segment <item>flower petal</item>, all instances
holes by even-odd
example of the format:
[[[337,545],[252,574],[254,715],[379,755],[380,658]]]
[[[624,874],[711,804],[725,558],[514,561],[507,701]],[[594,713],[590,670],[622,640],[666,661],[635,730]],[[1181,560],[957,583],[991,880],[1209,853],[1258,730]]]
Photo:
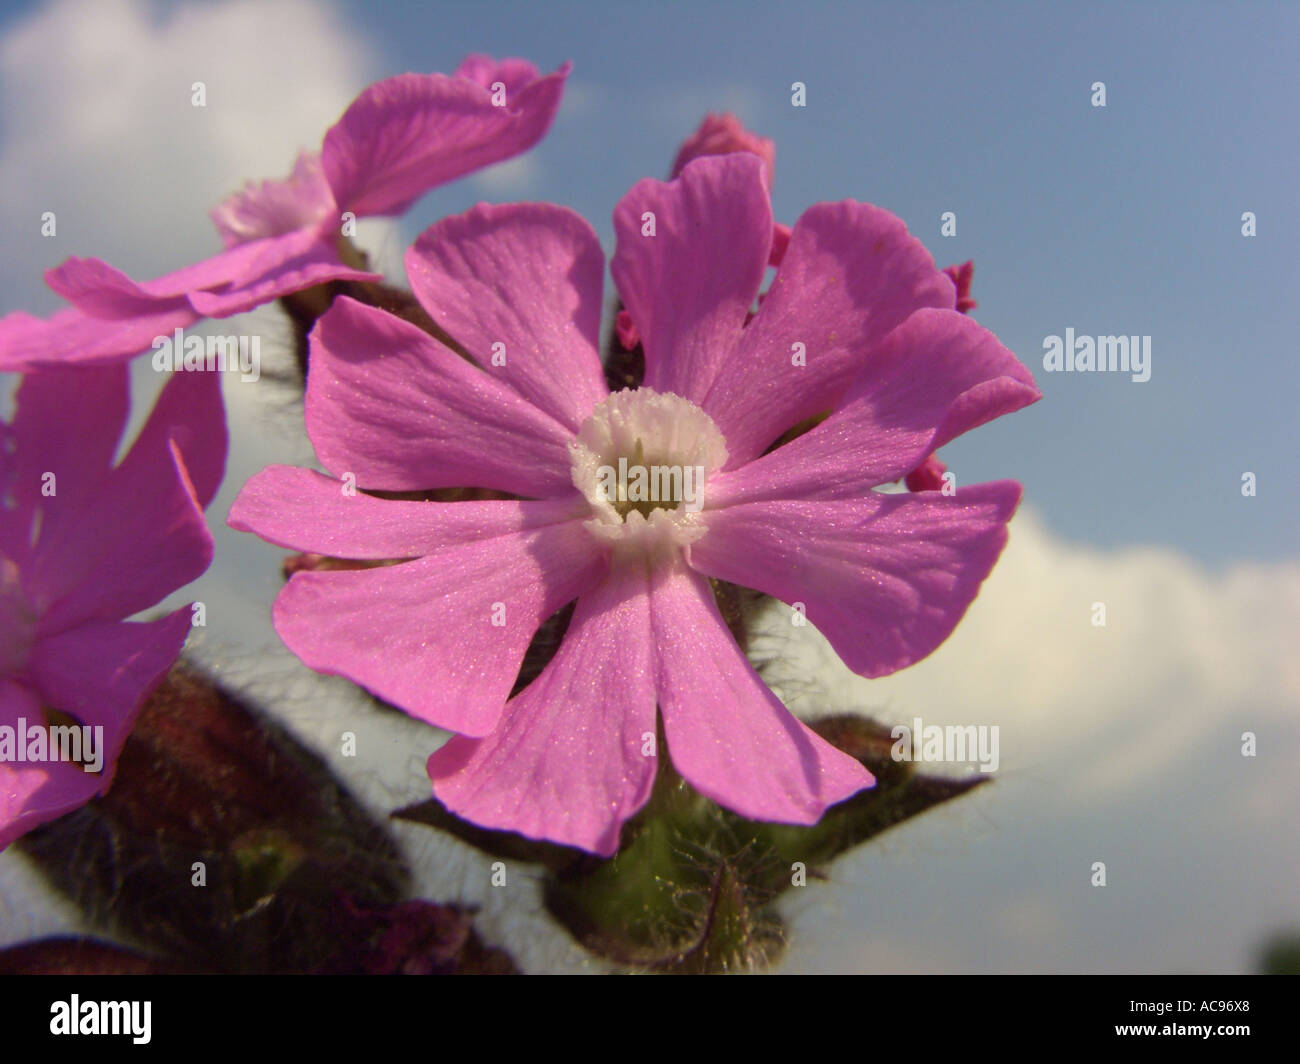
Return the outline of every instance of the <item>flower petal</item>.
[[[254,252],[238,248],[201,261],[176,272],[146,282],[136,282],[123,272],[100,259],[91,257],[70,257],[58,266],[47,270],[44,276],[48,286],[84,313],[96,318],[125,319],[182,305],[188,293],[194,289],[224,285],[249,260]]]
[[[191,607],[186,605],[156,620],[145,622],[95,621],[40,639],[34,647],[28,665],[29,674],[45,705],[75,717],[81,724],[104,727],[109,759],[115,759],[142,703],[178,657],[191,628]],[[105,787],[112,774],[109,770],[101,782]]]
[[[305,403],[306,427],[322,465],[337,476],[353,472],[361,488],[381,490],[424,490],[448,487],[485,487],[533,498],[567,494],[573,488],[567,444],[572,434],[504,384],[461,359],[417,327],[380,310],[341,296],[318,321],[310,336],[310,366]]]
[[[858,761],[827,743],[794,717],[764,683],[737,647],[718,611],[710,585],[704,578],[680,566],[658,572],[651,588],[652,624],[658,652],[659,704],[672,763],[687,781],[704,795],[743,816],[759,820],[804,824],[815,823],[826,809],[875,781]]]
[[[228,435],[222,396],[220,374],[215,372],[175,372],[161,390],[145,424],[122,463],[122,467],[132,467],[137,463],[153,462],[153,473],[144,472],[124,474],[144,482],[163,483],[171,473],[171,457],[166,440],[175,440],[200,507],[205,509],[217,492],[223,479],[228,449]]]
[[[41,720],[44,705],[65,712],[87,727],[102,727],[102,767],[98,773],[90,773],[73,763],[58,761],[22,766],[0,763],[0,849],[28,831],[77,808],[108,788],[122,747],[142,703],[177,658],[190,628],[190,609],[186,606],[163,618],[149,623],[96,622],[39,642],[29,663],[31,684],[20,684],[0,677],[0,723],[13,728],[20,715],[31,725]]]
[[[884,676],[925,658],[947,638],[966,611],[1006,544],[1008,522],[1020,499],[1021,487],[1017,482],[1005,481],[961,487],[955,496],[869,493],[866,497],[832,502],[772,501],[744,504],[708,513],[709,534],[692,546],[691,565],[703,574],[763,591],[790,604],[802,603],[807,620],[823,634],[849,668],[867,677]]]
[[[944,443],[990,420],[1026,406],[1041,397],[1029,371],[990,332],[956,310],[920,309],[876,345],[869,361],[834,413],[818,426],[747,465],[710,478],[707,508],[768,499],[833,499],[861,495],[872,487],[902,478]]]
[[[86,621],[123,619],[151,606],[202,574],[210,564],[214,546],[177,447],[173,441],[160,441],[168,450],[119,466],[96,490],[82,497],[63,492],[42,501],[42,524],[26,575],[27,590],[40,614],[37,633],[46,637]]]
[[[700,403],[737,342],[764,275],[773,234],[772,210],[763,180],[762,162],[750,152],[696,158],[671,183],[643,179],[626,194],[613,213],[618,246],[611,265],[614,280],[641,338],[646,360],[645,386],[660,392],[671,392]],[[648,235],[651,215],[654,235]]]
[[[227,523],[233,528],[254,533],[272,543],[290,549],[355,560],[412,559],[435,553],[440,549],[590,515],[587,502],[574,490],[568,499],[527,502],[508,500],[448,502],[388,500],[361,493],[346,494],[340,481],[309,469],[280,465],[265,468],[246,483],[231,508]]]
[[[540,77],[540,71],[534,64],[524,59],[510,57],[499,60],[482,53],[471,53],[465,57],[453,73],[453,77],[466,79],[489,90],[498,81],[505,85],[508,94],[512,95]]]
[[[596,581],[605,569],[605,559],[579,521],[557,522],[557,504],[503,501],[487,504],[429,503],[430,510],[447,510],[451,533],[447,543],[425,557],[398,565],[360,570],[294,573],[273,607],[275,626],[283,641],[306,665],[320,672],[345,676],[421,720],[464,734],[482,736],[495,729],[530,641],[541,623]],[[468,540],[464,519],[455,512],[462,506],[473,506],[481,519],[479,534]]]
[[[160,315],[192,308],[188,324],[201,316],[225,317],[328,280],[378,280],[382,276],[341,264],[330,229],[307,228],[242,244],[157,279],[135,283],[129,276],[97,258],[73,258],[46,272],[46,283],[86,315],[113,321],[151,320]]]
[[[479,825],[573,846],[607,857],[617,850],[620,826],[647,802],[655,774],[655,758],[642,754],[647,738],[653,743],[656,732],[654,670],[645,567],[615,566],[609,577],[580,599],[557,655],[522,693],[510,701],[496,730],[484,739],[456,736],[429,758],[428,767],[435,795],[455,814]]]
[[[745,328],[735,354],[722,365],[703,405],[727,438],[730,468],[736,468],[763,453],[781,434],[804,419],[829,410],[858,375],[874,363],[874,346],[913,312],[924,307],[953,308],[953,283],[936,267],[928,251],[893,214],[865,203],[821,203],[807,210],[796,222],[778,272],[752,322]]]
[[[488,374],[504,382],[575,433],[595,405],[608,394],[598,350],[604,258],[597,236],[589,224],[572,210],[548,204],[482,205],[429,227],[406,253],[406,265],[412,291],[430,315]]]
[[[14,443],[12,492],[19,505],[29,509],[62,496],[74,505],[100,489],[111,473],[120,438],[128,418],[128,369],[123,363],[109,366],[46,369],[25,374],[17,391],[12,426]]]
[[[121,319],[103,319],[92,317],[72,307],[57,312],[47,319],[40,319],[22,312],[15,312],[0,320],[0,372],[22,372],[47,366],[90,365],[124,361],[149,348],[156,337],[169,335],[177,328],[187,327],[199,318],[187,301],[171,301],[140,317]]]
[[[257,249],[258,253],[233,276],[228,286],[219,289],[191,291],[188,300],[203,316],[220,318],[243,312],[286,295],[331,281],[382,281],[381,274],[353,268],[341,263],[334,232],[327,224],[318,229],[303,229],[242,245],[234,251]]]
[[[492,89],[466,77],[406,74],[380,81],[363,91],[324,137],[322,163],[338,206],[360,215],[401,214],[428,190],[470,172],[514,156],[532,147],[546,134],[557,110],[570,67],[567,63],[553,73],[512,89],[507,82],[506,106],[494,106]]]

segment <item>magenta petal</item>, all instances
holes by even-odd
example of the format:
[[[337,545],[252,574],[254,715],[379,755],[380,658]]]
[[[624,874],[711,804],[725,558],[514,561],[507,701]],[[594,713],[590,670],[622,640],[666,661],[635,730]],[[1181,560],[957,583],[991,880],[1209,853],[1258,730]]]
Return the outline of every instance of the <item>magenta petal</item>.
[[[338,205],[359,215],[401,214],[428,190],[470,172],[514,156],[532,147],[547,133],[558,107],[570,65],[566,64],[556,72],[506,92],[506,106],[494,106],[492,89],[464,77],[406,74],[380,81],[363,91],[324,137],[322,163]]]
[[[143,482],[164,483],[171,474],[171,454],[166,442],[170,439],[176,443],[200,508],[206,508],[216,494],[223,478],[228,449],[228,436],[222,396],[220,374],[215,372],[176,372],[163,387],[145,424],[122,463],[125,469],[138,463],[153,462],[153,472],[130,472],[123,475]]]
[[[168,462],[160,455],[142,455],[135,462],[121,464],[92,495],[83,498],[62,493],[43,500],[40,536],[33,549],[28,576],[28,592],[41,615],[38,631],[45,636],[90,620],[124,618],[149,607],[202,574],[212,560],[213,544],[175,444],[167,441]]]
[[[191,629],[191,607],[185,606],[150,622],[94,621],[39,640],[33,650],[27,670],[45,704],[72,716],[85,725],[103,725],[111,757],[115,759],[142,702],[176,660]],[[100,781],[106,787],[111,771]]]
[[[9,764],[0,762],[0,850],[33,829],[81,807],[100,793],[106,785],[104,777],[110,773],[92,774],[69,762],[57,761],[37,764]],[[29,727],[42,719],[26,715]],[[0,677],[0,686],[6,682]]]
[[[233,248],[152,280],[137,282],[121,271],[97,258],[71,257],[45,273],[45,279],[50,288],[86,313],[98,318],[125,318],[155,311],[184,298],[196,290],[222,287],[234,281],[258,276],[265,271],[259,264],[278,254],[274,249],[288,245],[296,255],[312,240],[312,233],[290,233],[288,238],[259,241]]]
[[[92,258],[70,258],[44,275],[50,287],[92,318],[116,321],[151,320],[164,313],[177,313],[189,307],[207,317],[225,317],[328,280],[376,280],[381,275],[351,268],[340,262],[331,230],[308,228],[243,244],[151,281],[137,282],[103,261]]]
[[[21,715],[30,725],[42,720],[41,710],[45,705],[70,715],[83,725],[103,728],[103,764],[100,773],[90,773],[69,762],[49,762],[38,765],[0,764],[0,848],[37,826],[77,808],[109,787],[120,751],[143,701],[174,662],[191,627],[188,606],[152,623],[96,622],[42,641],[34,650],[29,666],[31,686],[0,678],[0,723],[12,727]]]
[[[955,310],[922,309],[875,345],[869,362],[832,415],[812,430],[741,468],[710,478],[708,507],[769,499],[833,499],[860,495],[872,487],[902,478],[947,441],[984,423],[1034,402],[1041,396],[1028,370],[987,330]]]
[[[229,277],[223,263],[207,260],[198,267],[189,267],[178,275],[169,275],[139,284],[123,272],[97,258],[70,257],[58,266],[47,270],[44,276],[48,286],[83,312],[97,318],[122,319],[180,306],[190,288],[203,284],[221,284]]]
[[[763,279],[773,234],[773,220],[760,159],[749,152],[698,158],[687,165],[678,179],[668,183],[647,179],[637,183],[619,203],[613,215],[618,245],[611,266],[616,286],[640,334],[646,358],[645,386],[661,392],[673,392],[700,404],[723,364],[729,360]],[[653,215],[654,235],[649,234],[649,215]]]
[[[175,329],[191,326],[200,316],[225,317],[328,280],[376,280],[380,275],[342,265],[330,234],[309,229],[244,244],[165,276],[140,283],[99,259],[71,258],[45,274],[50,287],[75,304],[44,320],[19,312],[0,319],[0,371],[22,371],[42,366],[72,363],[91,364],[125,360],[151,347],[158,337],[170,337]]]
[[[483,53],[473,53],[465,57],[453,73],[453,77],[466,79],[487,89],[497,82],[502,82],[510,95],[541,77],[539,69],[529,61],[510,57],[499,60]]]
[[[46,369],[25,374],[16,394],[12,431],[14,443],[12,486],[15,500],[23,507],[51,504],[60,497],[74,507],[90,493],[98,491],[110,474],[128,414],[128,368],[123,364],[105,366]],[[47,486],[56,494],[51,498],[43,494]]]
[[[89,316],[74,308],[67,308],[43,320],[18,311],[0,320],[0,372],[26,371],[44,366],[89,365],[124,361],[149,348],[157,337],[171,335],[175,329],[192,325],[200,317],[188,303],[183,301],[164,301],[157,309],[137,317],[121,319],[102,319]]]
[[[15,371],[27,368],[27,360],[32,348],[48,336],[52,327],[56,327],[56,322],[44,320],[22,311],[17,311],[0,317],[0,371],[5,372]],[[70,316],[82,316],[74,309],[65,309],[62,313],[62,321],[68,320]]]
[[[919,308],[953,308],[953,283],[936,267],[928,251],[893,214],[871,205],[849,201],[816,205],[803,214],[794,227],[779,270],[754,320],[745,328],[735,355],[724,363],[703,404],[728,440],[729,468],[736,468],[761,454],[781,434],[804,419],[831,409],[852,381],[875,364],[875,345]]]
[[[345,676],[421,720],[464,734],[482,736],[495,729],[529,643],[541,623],[602,576],[606,561],[578,521],[554,524],[555,504],[495,502],[497,516],[476,539],[455,541],[420,559],[393,566],[356,570],[294,573],[273,607],[275,626],[283,641],[306,665],[320,672]],[[466,504],[428,504],[431,509],[452,509]]]
[[[306,427],[322,465],[337,476],[351,472],[361,488],[383,490],[423,490],[448,487],[481,487],[533,498],[568,494],[573,489],[568,448],[571,433],[503,383],[464,361],[418,328],[386,312],[341,296],[317,323],[310,336],[310,371],[305,401]]]
[[[383,499],[361,493],[345,494],[340,481],[311,470],[277,464],[262,471],[247,481],[231,508],[227,523],[233,528],[254,533],[278,546],[340,558],[359,560],[410,559],[434,553],[442,549],[587,516],[590,508],[576,490],[567,498],[537,502],[501,500],[438,503]]]
[[[826,808],[873,784],[875,779],[859,762],[826,742],[794,717],[770,691],[740,651],[719,613],[709,583],[701,576],[681,567],[659,572],[651,590],[652,619],[659,660],[659,704],[672,763],[693,788],[740,815],[759,820],[804,824],[816,823]]]
[[[654,746],[656,733],[655,678],[645,568],[617,565],[608,578],[580,599],[558,652],[536,680],[508,704],[496,731],[482,740],[456,736],[429,758],[428,767],[435,795],[453,812],[478,825],[572,846],[608,857],[617,850],[620,826],[647,802],[655,774]]]
[[[869,493],[866,497],[832,502],[784,501],[751,503],[708,512],[709,534],[692,547],[691,565],[706,575],[760,590],[791,604],[802,603],[806,619],[825,636],[848,667],[869,678],[887,675],[926,657],[948,637],[967,610],[1005,545],[1009,520],[1022,494],[1019,483],[1003,481],[962,487],[950,498],[933,491],[918,495]]]
[[[492,376],[503,381],[575,433],[597,403],[608,394],[598,351],[604,257],[594,230],[576,212],[548,204],[480,205],[464,214],[443,220],[426,230],[406,254],[406,267],[413,292],[434,320]]]
[[[241,265],[227,286],[216,290],[197,290],[190,293],[189,301],[203,316],[219,318],[243,312],[286,295],[330,281],[382,281],[381,274],[349,267],[340,261],[334,233],[329,228],[296,230],[290,233],[242,245],[226,255],[257,249],[257,255]]]

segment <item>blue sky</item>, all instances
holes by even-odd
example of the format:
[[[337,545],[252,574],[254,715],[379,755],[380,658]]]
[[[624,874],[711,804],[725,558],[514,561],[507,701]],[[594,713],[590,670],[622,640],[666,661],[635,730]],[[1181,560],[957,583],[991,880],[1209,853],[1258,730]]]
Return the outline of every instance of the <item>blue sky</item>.
[[[0,4],[0,311],[55,309],[38,273],[71,254],[100,255],[138,277],[155,276],[218,250],[206,209],[246,179],[282,176],[366,83],[397,72],[452,69],[468,51],[525,56],[545,69],[575,63],[553,132],[525,158],[432,192],[397,225],[362,230],[388,262],[427,224],[479,201],[551,200],[579,209],[612,247],[611,209],[637,179],[665,175],[679,143],[709,110],[731,110],[777,145],[775,212],[788,223],[812,203],[854,197],[896,212],[944,265],[974,258],[976,316],[1033,369],[1045,399],[944,449],[961,483],[1016,477],[1027,489],[1008,550],[957,633],[928,661],[871,684],[848,675],[811,630],[769,625],[781,661],[772,681],[796,710],[863,709],[883,719],[1000,725],[1003,763],[994,788],[887,836],[836,867],[835,882],[792,902],[797,934],[789,970],[1245,970],[1261,937],[1300,918],[1294,903],[1300,824],[1300,667],[1293,649],[1300,616],[1295,417],[1300,381],[1291,315],[1296,289],[1300,6],[1285,4],[617,4],[212,2],[65,2]],[[234,444],[227,481],[209,515],[218,542],[215,567],[184,597],[207,601],[210,629],[193,640],[197,652],[264,695],[379,810],[423,798],[429,729],[369,712],[292,661],[268,625],[281,553],[220,524],[242,481],[271,461],[311,462],[296,412],[285,397],[226,383]],[[538,969],[581,967],[558,935],[529,955],[537,928],[514,928],[521,906],[479,891],[476,865],[438,852],[422,865],[427,897],[460,896],[483,905],[482,926]],[[1151,336],[1152,376],[1043,373],[1043,339],[1066,332]],[[33,930],[73,927],[31,886]],[[340,727],[363,735],[362,767],[333,756]],[[1111,885],[1099,893],[1086,885],[1092,860],[1111,862]],[[0,893],[18,891],[22,871],[0,856]],[[59,239],[43,240],[33,219],[57,207]],[[158,382],[138,363],[136,398],[143,408]],[[188,107],[189,83],[209,82],[208,111]],[[1240,757],[1242,731],[1259,732],[1259,758]],[[1109,604],[1109,628],[1089,626],[1093,601]],[[957,212],[957,236],[940,236],[940,214]],[[0,903],[0,941],[20,937]],[[1257,474],[1258,496],[1241,497],[1242,472]],[[1241,212],[1256,213],[1258,236],[1241,236]],[[793,81],[806,83],[808,107],[791,107]],[[1091,107],[1092,82],[1106,83],[1107,107]],[[248,328],[278,334],[272,310]]]

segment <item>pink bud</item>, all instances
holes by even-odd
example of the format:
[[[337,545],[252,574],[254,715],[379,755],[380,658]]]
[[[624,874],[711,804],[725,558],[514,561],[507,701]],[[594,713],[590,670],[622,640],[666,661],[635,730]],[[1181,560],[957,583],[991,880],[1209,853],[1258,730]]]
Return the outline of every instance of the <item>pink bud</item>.
[[[747,130],[735,115],[709,113],[696,131],[682,143],[672,168],[671,177],[676,178],[688,163],[701,156],[726,154],[741,151],[752,152],[760,157],[764,165],[764,180],[770,194],[774,175],[775,146],[772,140],[758,136]]]
[[[966,263],[945,268],[943,272],[952,279],[957,289],[957,297],[955,307],[960,313],[967,313],[978,306],[977,302],[969,297],[973,276],[973,260]]]

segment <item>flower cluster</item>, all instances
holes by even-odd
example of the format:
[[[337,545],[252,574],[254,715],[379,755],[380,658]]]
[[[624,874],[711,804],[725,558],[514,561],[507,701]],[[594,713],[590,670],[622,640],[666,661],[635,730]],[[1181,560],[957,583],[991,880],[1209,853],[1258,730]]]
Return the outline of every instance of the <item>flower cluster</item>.
[[[633,386],[611,392],[600,352],[606,261],[593,228],[572,210],[548,204],[481,205],[426,228],[405,256],[416,314],[403,315],[336,293],[310,331],[304,424],[324,472],[273,464],[243,486],[227,522],[315,560],[295,565],[272,610],[278,635],[313,670],[343,676],[453,737],[428,759],[433,792],[448,810],[474,823],[612,856],[624,823],[646,804],[663,757],[697,792],[749,819],[806,825],[874,781],[868,769],[792,716],[744,655],[718,603],[730,585],[769,595],[817,628],[854,672],[883,677],[932,653],[959,622],[1002,550],[1021,487],[1007,480],[940,492],[937,447],[1040,396],[1029,371],[968,315],[970,268],[943,272],[898,218],[865,202],[816,203],[787,229],[771,210],[774,147],[729,116],[711,116],[680,150],[669,181],[640,180],[614,208],[617,336],[644,361]],[[215,386],[182,403],[180,378],[168,385],[140,439],[118,468],[109,467],[124,413],[124,361],[170,330],[334,281],[375,279],[343,236],[356,216],[403,213],[429,188],[532,147],[552,123],[569,67],[544,77],[528,62],[472,56],[452,75],[402,75],[366,89],[286,180],[251,184],[212,212],[226,251],[165,277],[139,284],[97,259],[69,259],[46,279],[72,306],[44,321],[18,313],[0,321],[0,369],[26,370],[10,451],[0,453],[0,626],[5,718],[51,709],[107,724],[118,749],[140,700],[181,649],[185,611],[142,625],[122,620],[201,572],[212,549],[199,509],[216,488],[224,438]],[[0,844],[101,789],[100,779],[0,766]],[[49,403],[70,373],[84,409],[74,439],[53,431]],[[539,629],[567,622],[559,648],[520,690],[521,670]],[[36,499],[42,462],[59,473],[58,501]],[[913,493],[875,490],[905,477]]]
[[[149,623],[125,620],[199,576],[212,560],[212,540],[201,514],[223,477],[227,441],[219,378],[212,373],[178,374],[164,387],[139,437],[119,465],[112,464],[127,417],[127,361],[166,335],[206,317],[224,317],[330,280],[377,278],[362,268],[343,236],[356,216],[398,214],[436,185],[527,150],[546,133],[558,107],[569,67],[543,77],[529,62],[470,56],[454,74],[406,75],[377,83],[360,94],[325,136],[320,154],[302,156],[289,180],[251,186],[214,209],[213,218],[228,250],[155,280],[138,283],[97,258],[72,258],[46,273],[47,284],[72,305],[44,320],[19,311],[0,319],[0,371],[23,372],[13,424],[0,429],[0,849],[33,827],[84,803],[109,786],[118,752],[144,699],[176,660],[191,626],[188,607]],[[56,759],[73,747],[80,753],[93,746],[97,771],[83,771],[86,757]]]

